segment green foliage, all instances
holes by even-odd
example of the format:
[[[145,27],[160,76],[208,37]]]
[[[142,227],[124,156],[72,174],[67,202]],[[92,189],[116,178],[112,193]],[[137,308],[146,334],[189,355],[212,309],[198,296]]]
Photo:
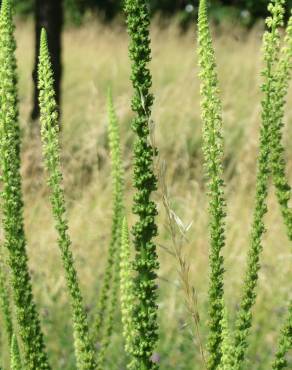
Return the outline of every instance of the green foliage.
[[[121,246],[121,229],[124,210],[123,201],[124,174],[121,154],[119,125],[113,102],[111,91],[109,91],[108,98],[108,113],[109,119],[108,136],[112,167],[111,176],[112,180],[113,194],[113,204],[114,202],[111,235],[111,240],[104,281],[99,304],[97,327],[97,332],[102,339],[101,347],[98,358],[98,368],[103,369],[105,352],[108,346],[111,335],[115,312],[117,307],[118,299],[119,275],[119,258]],[[100,333],[106,312],[107,316],[104,332]]]
[[[201,70],[200,74],[201,80],[201,97],[202,117],[204,125],[203,130],[205,165],[209,183],[210,242],[211,244],[209,254],[210,274],[209,297],[209,326],[210,332],[208,342],[209,359],[208,362],[208,369],[216,369],[220,363],[222,354],[221,346],[222,342],[223,301],[224,287],[223,278],[224,272],[222,250],[225,244],[225,209],[223,171],[222,166],[223,149],[222,126],[222,111],[218,88],[218,82],[215,59],[207,17],[207,5],[205,0],[201,0],[199,9],[198,28],[199,62]]]
[[[14,29],[12,17],[12,2],[7,0],[2,3],[0,22],[0,104],[1,108],[0,115],[0,149],[3,189],[2,193],[3,225],[5,236],[5,246],[8,252],[8,261],[11,273],[11,282],[14,302],[19,329],[19,333],[22,340],[26,369],[49,369],[49,366],[37,311],[33,298],[30,276],[28,270],[23,218],[23,206],[20,169],[20,132],[18,120],[17,75],[16,69]]]
[[[151,198],[152,193],[157,189],[157,181],[153,170],[154,160],[157,151],[151,142],[151,109],[153,102],[153,95],[149,92],[152,82],[151,75],[148,65],[151,59],[149,28],[150,21],[148,5],[146,0],[126,0],[125,5],[125,11],[127,15],[127,22],[130,39],[129,53],[132,61],[132,74],[131,78],[134,90],[134,96],[132,102],[132,108],[136,115],[132,124],[133,131],[136,135],[134,147],[134,185],[136,192],[134,199],[133,213],[140,217],[133,228],[134,242],[136,253],[134,268],[137,273],[134,290],[135,302],[133,324],[138,334],[134,341],[135,349],[134,354],[140,369],[154,369],[158,367],[151,359],[158,338],[157,309],[157,294],[156,271],[159,266],[155,246],[153,239],[157,234],[157,227],[155,220],[157,213],[156,205]]]
[[[21,360],[17,340],[15,335],[13,335],[11,343],[11,350],[10,359],[11,357],[10,364],[10,369],[13,370],[22,370]]]
[[[66,279],[72,306],[74,339],[75,351],[78,369],[91,370],[96,368],[93,349],[90,339],[87,320],[87,316],[83,306],[83,301],[79,286],[77,274],[74,264],[73,256],[70,248],[71,244],[68,232],[68,224],[65,205],[60,159],[60,151],[58,134],[59,130],[58,113],[56,103],[54,96],[53,79],[53,73],[49,54],[46,34],[45,30],[42,30],[40,47],[39,68],[39,89],[40,93],[39,98],[41,118],[41,132],[43,148],[43,155],[49,178],[48,182],[51,192],[51,200],[52,210],[55,221],[55,226],[58,233],[58,242],[64,266]]]
[[[121,307],[123,330],[123,334],[125,342],[125,350],[131,359],[128,365],[128,369],[135,369],[134,352],[135,349],[133,345],[135,335],[133,321],[133,315],[134,299],[133,290],[134,288],[132,272],[132,265],[131,261],[130,244],[128,226],[126,219],[124,217],[122,228],[121,254],[120,257],[120,287],[121,303]]]

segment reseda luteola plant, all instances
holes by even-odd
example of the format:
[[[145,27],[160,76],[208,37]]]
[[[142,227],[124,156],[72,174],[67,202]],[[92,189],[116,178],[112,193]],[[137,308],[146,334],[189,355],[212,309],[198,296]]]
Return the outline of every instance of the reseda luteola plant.
[[[45,346],[38,315],[33,296],[30,276],[28,269],[23,217],[23,207],[20,170],[20,132],[18,116],[17,77],[15,52],[16,46],[14,35],[14,27],[12,17],[12,0],[4,0],[2,3],[0,19],[0,141],[0,152],[3,189],[2,194],[3,223],[5,243],[8,253],[8,260],[14,303],[18,325],[18,331],[21,338],[26,370],[41,369],[49,369]]]
[[[153,146],[150,139],[150,123],[151,109],[153,102],[153,96],[150,92],[152,81],[151,75],[148,65],[151,59],[149,28],[150,22],[149,5],[147,0],[125,0],[125,10],[127,17],[128,32],[130,37],[129,55],[132,61],[132,73],[131,78],[134,90],[134,96],[132,102],[132,108],[136,115],[131,126],[135,132],[134,157],[134,185],[136,189],[134,200],[133,212],[140,218],[133,228],[134,242],[136,253],[134,268],[137,274],[134,283],[134,306],[133,321],[134,329],[137,333],[134,338],[134,349],[133,354],[136,362],[135,369],[143,370],[158,368],[157,364],[153,363],[151,358],[158,338],[157,309],[157,294],[156,271],[159,265],[155,246],[153,239],[157,234],[157,227],[155,220],[157,213],[156,205],[151,198],[152,194],[157,188],[157,181],[153,167],[154,160],[157,150]]]
[[[237,315],[234,343],[230,342],[230,332],[224,318],[221,322],[223,326],[222,335],[222,358],[219,365],[220,370],[241,369],[248,345],[248,336],[252,321],[252,309],[255,303],[257,293],[256,289],[260,267],[260,257],[262,250],[262,238],[265,231],[264,216],[267,211],[268,182],[271,175],[276,188],[277,197],[282,210],[283,217],[287,227],[287,232],[290,239],[292,230],[291,211],[288,206],[291,195],[291,190],[287,180],[281,130],[289,78],[289,71],[292,61],[292,51],[291,46],[292,39],[291,30],[292,18],[289,19],[284,44],[280,52],[280,34],[279,29],[283,24],[284,9],[285,1],[278,0],[270,2],[268,9],[272,15],[266,20],[268,29],[264,36],[264,58],[266,67],[263,73],[265,81],[262,88],[264,95],[262,103],[262,123],[260,135],[260,145],[256,186],[256,201],[252,229],[250,250],[248,254],[247,267],[243,288],[243,294],[239,311]],[[214,69],[213,52],[211,45],[211,38],[207,31],[206,6],[206,1],[200,0],[199,27],[200,60],[202,83],[203,117],[206,126],[208,109],[220,112],[219,105],[214,104],[214,98],[217,92],[217,82],[211,77]],[[288,318],[281,333],[276,359],[273,365],[273,369],[281,369],[287,366],[286,354],[291,345],[291,305]],[[215,153],[219,146],[211,143],[210,148],[210,153]],[[214,88],[213,92],[204,89],[208,83]],[[207,40],[205,46],[201,41],[205,36]],[[207,158],[209,165],[213,168],[211,159]],[[213,130],[206,135],[212,137]],[[211,362],[214,355],[210,353]]]
[[[271,14],[267,21],[268,30],[264,33],[264,58],[266,67],[263,73],[264,79],[264,83],[262,89],[264,94],[264,98],[262,102],[262,123],[260,131],[260,143],[258,161],[258,170],[257,174],[255,204],[251,234],[251,243],[247,259],[247,269],[244,280],[243,289],[243,294],[241,299],[240,308],[237,316],[235,336],[235,347],[236,349],[234,358],[235,368],[240,368],[243,361],[248,344],[248,336],[250,328],[252,324],[252,309],[256,301],[257,291],[258,274],[260,269],[260,258],[263,247],[262,242],[263,235],[265,231],[264,220],[264,216],[267,212],[267,206],[268,184],[271,173],[270,164],[270,130],[273,120],[273,116],[271,113],[273,109],[273,102],[272,100],[274,92],[273,87],[274,76],[273,72],[277,62],[280,43],[279,27],[283,24],[284,9],[282,0],[276,1],[269,3],[269,10]]]
[[[111,173],[113,193],[113,204],[114,202],[112,221],[111,240],[108,254],[108,258],[103,285],[100,298],[99,307],[97,314],[97,327],[95,328],[101,339],[101,348],[98,355],[98,369],[102,370],[104,367],[105,352],[109,344],[113,328],[114,316],[118,303],[118,298],[120,279],[120,263],[121,243],[122,223],[124,211],[123,201],[124,175],[120,142],[120,136],[118,118],[114,106],[111,90],[108,91],[108,139],[110,151],[111,163]],[[103,320],[105,322],[103,332],[101,332]],[[107,319],[104,319],[105,315]]]
[[[215,59],[207,16],[207,4],[205,0],[201,0],[199,8],[198,29],[198,40],[199,62],[201,70],[201,93],[202,97],[201,104],[202,108],[203,130],[205,165],[209,181],[209,203],[210,225],[210,253],[209,257],[210,269],[209,298],[209,328],[210,330],[208,342],[209,359],[208,360],[208,369],[213,370],[217,368],[220,363],[222,355],[222,324],[224,308],[223,303],[224,286],[223,279],[224,269],[223,262],[222,249],[225,244],[225,209],[223,171],[222,165],[223,149],[222,124],[222,111],[218,88],[218,82]]]
[[[111,94],[108,100],[109,125],[108,136],[112,168],[113,210],[111,237],[103,286],[100,290],[97,318],[92,331],[99,342],[99,351],[96,357],[71,250],[61,169],[59,135],[59,120],[53,87],[53,75],[45,31],[42,31],[39,64],[39,76],[41,123],[41,132],[44,160],[51,192],[51,204],[71,302],[75,351],[78,370],[106,370],[106,351],[109,346],[115,322],[120,287],[120,308],[128,370],[154,370],[159,366],[151,361],[158,337],[157,310],[157,288],[156,283],[158,264],[155,245],[153,240],[157,233],[155,218],[157,211],[155,203],[151,198],[158,185],[154,171],[154,161],[157,151],[151,139],[150,121],[153,96],[150,92],[152,80],[148,64],[151,58],[149,27],[150,23],[148,4],[147,0],[126,0],[125,6],[130,42],[129,52],[132,63],[132,80],[134,91],[132,107],[136,115],[132,124],[135,135],[134,160],[134,185],[136,189],[133,211],[139,218],[133,229],[135,256],[133,261],[129,234],[123,202],[124,175],[122,163],[119,127]],[[270,16],[267,20],[267,29],[264,35],[264,58],[262,116],[256,185],[255,206],[243,290],[234,328],[229,323],[224,294],[224,264],[222,250],[225,245],[225,208],[223,162],[222,106],[220,99],[215,57],[207,14],[208,0],[200,0],[198,30],[198,43],[201,84],[204,154],[209,192],[210,241],[209,322],[209,333],[206,345],[209,353],[207,366],[208,370],[239,370],[243,368],[248,347],[253,315],[252,310],[256,302],[258,279],[265,227],[264,218],[267,211],[267,199],[270,178],[272,179],[289,238],[292,242],[292,210],[289,205],[291,194],[286,165],[282,134],[286,94],[292,75],[292,15],[289,20],[283,41],[279,29],[283,27],[285,0],[272,0],[269,6]],[[20,130],[18,120],[17,81],[14,32],[12,19],[13,1],[4,0],[1,7],[0,24],[0,154],[4,240],[7,251],[11,287],[8,287],[0,264],[0,303],[10,354],[10,370],[50,369],[47,357],[38,315],[34,302],[26,252],[20,170]],[[288,352],[292,347],[292,300],[288,305],[288,314],[279,336],[271,369],[278,370],[289,368]],[[9,296],[10,289],[13,293],[13,301]]]
[[[49,177],[48,182],[51,192],[51,200],[52,210],[58,235],[58,242],[63,262],[67,284],[71,301],[73,321],[74,345],[78,369],[87,370],[97,369],[87,321],[87,316],[83,306],[83,299],[80,291],[78,279],[71,250],[71,241],[68,232],[68,224],[65,205],[60,159],[60,150],[58,134],[59,130],[58,114],[53,83],[53,75],[51,62],[48,47],[46,33],[43,28],[41,35],[39,65],[39,95],[41,130],[43,153],[45,164]]]

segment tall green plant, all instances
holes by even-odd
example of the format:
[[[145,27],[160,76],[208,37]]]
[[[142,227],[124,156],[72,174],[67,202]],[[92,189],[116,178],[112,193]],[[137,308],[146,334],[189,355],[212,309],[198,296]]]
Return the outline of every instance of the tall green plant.
[[[94,352],[90,338],[87,320],[87,316],[83,306],[83,301],[79,286],[78,279],[71,250],[71,241],[68,232],[68,223],[65,204],[60,158],[60,148],[58,134],[59,130],[58,119],[58,113],[53,85],[53,75],[50,57],[48,49],[47,38],[44,28],[41,34],[39,65],[39,89],[40,93],[39,98],[41,119],[41,132],[44,162],[48,173],[48,182],[51,192],[51,200],[52,210],[55,221],[55,225],[58,235],[58,242],[65,272],[68,290],[70,295],[73,318],[73,327],[75,351],[78,369],[87,370],[91,370],[96,369],[96,363],[94,357]]]
[[[287,228],[287,235],[292,242],[292,210],[289,206],[289,202],[291,198],[291,188],[288,181],[285,156],[283,144],[282,133],[285,103],[285,99],[291,79],[292,75],[292,16],[290,16],[285,35],[284,45],[281,50],[280,58],[275,73],[274,95],[273,110],[273,125],[271,129],[271,145],[272,149],[271,158],[271,166],[273,177],[273,182],[276,188],[276,193],[282,212],[283,218]],[[283,369],[288,367],[287,356],[288,351],[292,348],[292,301],[290,301],[288,312],[288,316],[280,334],[279,342],[272,368],[275,370]]]
[[[124,175],[121,151],[119,125],[113,102],[111,90],[109,90],[108,97],[108,115],[109,119],[108,134],[112,169],[111,173],[113,193],[113,201],[114,203],[111,236],[111,240],[103,288],[101,293],[100,304],[98,313],[97,328],[100,331],[103,321],[105,327],[103,333],[98,333],[102,339],[101,344],[101,348],[98,357],[98,369],[104,369],[104,362],[105,352],[108,347],[113,327],[114,315],[116,311],[118,300],[119,276],[119,266],[121,243],[121,228],[124,210],[123,201]],[[103,320],[106,313],[108,319]]]
[[[243,285],[243,293],[236,323],[234,365],[236,369],[239,369],[245,357],[246,350],[248,346],[248,336],[250,328],[252,324],[252,309],[256,299],[257,293],[256,289],[258,280],[258,275],[260,268],[260,256],[263,248],[262,243],[263,235],[265,231],[264,220],[264,216],[267,211],[267,205],[268,183],[271,172],[270,168],[271,152],[270,148],[271,142],[271,130],[273,123],[273,102],[275,78],[274,72],[278,62],[280,46],[280,38],[279,27],[283,25],[284,6],[285,0],[275,0],[270,3],[268,8],[271,14],[266,23],[268,28],[264,35],[264,58],[266,65],[263,75],[265,80],[262,89],[264,93],[264,98],[262,102],[262,123],[260,133],[260,143],[257,174],[255,208],[253,218],[251,237],[251,243],[247,259],[247,268]]]
[[[30,277],[28,267],[28,260],[26,252],[26,243],[23,218],[23,206],[20,169],[20,131],[18,117],[17,78],[15,53],[16,45],[14,37],[14,28],[12,16],[13,9],[11,0],[3,0],[0,18],[0,151],[3,188],[2,194],[3,224],[5,236],[5,246],[8,251],[8,262],[10,267],[13,296],[20,336],[22,340],[25,360],[25,366],[26,370],[41,369],[49,369],[43,336],[36,307],[34,302]]]
[[[133,228],[134,242],[136,253],[134,268],[137,274],[134,289],[135,303],[133,323],[137,334],[134,340],[135,349],[134,353],[139,369],[154,369],[159,366],[153,363],[151,358],[158,339],[157,306],[157,293],[156,272],[159,266],[154,239],[158,232],[155,219],[157,212],[156,204],[151,198],[153,193],[157,188],[157,181],[153,163],[157,150],[151,141],[151,129],[150,121],[153,96],[150,92],[152,81],[151,75],[148,65],[151,59],[151,53],[149,31],[150,20],[148,0],[125,0],[125,10],[127,17],[127,23],[130,40],[129,52],[132,63],[132,73],[131,78],[134,90],[134,96],[132,102],[132,108],[136,115],[131,126],[135,134],[134,155],[134,185],[136,189],[134,200],[133,212],[137,215],[139,219]]]
[[[224,272],[222,249],[225,244],[225,207],[223,171],[222,165],[223,153],[222,120],[222,110],[218,88],[218,81],[215,58],[209,26],[207,11],[207,4],[206,0],[201,0],[199,8],[198,31],[199,59],[201,83],[201,101],[203,125],[203,147],[205,159],[205,166],[209,181],[209,204],[210,226],[210,251],[209,255],[210,271],[209,296],[209,327],[210,331],[208,341],[208,349],[209,353],[208,366],[208,370],[216,369],[220,363],[222,355],[222,337],[223,329],[222,325],[224,308],[223,302],[224,288],[223,278]]]

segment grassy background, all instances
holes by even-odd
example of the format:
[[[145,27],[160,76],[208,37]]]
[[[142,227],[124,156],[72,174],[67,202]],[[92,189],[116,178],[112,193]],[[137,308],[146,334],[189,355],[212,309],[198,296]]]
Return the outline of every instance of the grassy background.
[[[131,116],[130,101],[132,92],[129,80],[130,68],[127,53],[127,34],[119,25],[104,26],[94,23],[89,23],[80,29],[68,29],[64,36],[64,67],[62,133],[63,167],[73,248],[87,307],[92,322],[102,280],[110,234],[111,212],[111,187],[109,154],[107,140],[106,96],[108,85],[112,88],[118,115],[120,119],[126,176],[126,201],[130,225],[134,222],[131,212],[132,187],[131,182],[131,152],[133,137],[130,127]],[[191,266],[190,279],[196,290],[201,321],[201,331],[204,341],[206,334],[208,266],[208,220],[202,160],[198,77],[195,32],[182,35],[173,23],[163,30],[154,25],[152,30],[153,48],[153,91],[156,97],[153,113],[156,140],[160,153],[158,165],[167,163],[167,182],[173,209],[185,224],[192,223],[182,250]],[[239,29],[214,29],[215,43],[223,102],[226,145],[225,156],[226,191],[228,206],[226,260],[226,296],[231,326],[241,294],[253,207],[260,118],[261,51],[262,26],[258,25],[249,33]],[[20,91],[21,121],[23,132],[23,168],[26,226],[30,264],[34,290],[41,314],[53,369],[75,369],[72,342],[72,334],[67,294],[50,210],[49,197],[43,173],[37,124],[33,125],[28,120],[31,102],[31,76],[33,57],[33,25],[21,22],[17,27]],[[291,294],[291,250],[272,187],[269,198],[269,212],[265,219],[268,229],[265,239],[254,324],[251,334],[251,343],[246,369],[264,370],[269,368],[280,328],[285,316],[288,298]],[[197,338],[193,333],[193,327],[184,304],[184,298],[179,282],[177,260],[159,246],[160,268],[158,281],[160,294],[159,299],[160,340],[157,352],[162,370],[181,370],[202,369]],[[121,327],[117,317],[106,369],[125,369],[125,359],[122,348]],[[161,190],[155,195],[159,206],[159,223],[160,235],[156,243],[171,250],[172,246],[167,228]],[[292,174],[292,130],[288,123],[285,130],[289,174]],[[290,92],[285,122],[291,122],[292,109],[289,103],[292,97]],[[7,350],[4,338],[0,358],[7,361]]]

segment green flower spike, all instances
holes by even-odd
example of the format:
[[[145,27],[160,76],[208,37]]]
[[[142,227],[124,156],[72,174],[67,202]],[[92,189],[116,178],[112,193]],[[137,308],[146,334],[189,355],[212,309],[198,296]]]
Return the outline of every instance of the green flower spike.
[[[46,370],[50,369],[46,353],[43,335],[41,330],[40,323],[33,297],[31,282],[28,266],[28,260],[26,252],[26,243],[23,218],[23,206],[20,169],[20,132],[18,116],[17,78],[15,53],[16,47],[14,36],[14,28],[12,16],[12,2],[8,0],[3,0],[0,18],[0,152],[3,188],[2,194],[3,224],[5,241],[4,245],[8,251],[8,262],[11,273],[11,284],[20,337],[22,341],[25,365],[26,370],[42,369]]]
[[[60,159],[60,148],[58,134],[59,129],[58,118],[58,112],[54,96],[53,81],[53,73],[48,49],[47,38],[44,28],[41,34],[39,65],[39,85],[40,95],[39,97],[41,118],[41,133],[44,159],[49,178],[48,182],[51,192],[51,200],[52,210],[55,221],[55,225],[58,235],[58,242],[64,267],[68,290],[70,295],[73,318],[73,327],[75,351],[78,369],[83,370],[91,370],[96,369],[93,347],[90,338],[87,320],[87,316],[84,309],[82,296],[80,291],[78,279],[71,250],[71,242],[68,233],[68,222],[66,214]]]
[[[222,110],[219,94],[215,57],[212,42],[208,21],[206,0],[201,0],[199,8],[198,30],[199,57],[201,85],[203,130],[205,165],[209,183],[210,241],[211,245],[209,254],[210,264],[209,303],[209,327],[210,331],[208,341],[208,349],[209,353],[208,366],[208,370],[215,370],[220,363],[222,355],[222,344],[223,330],[222,325],[224,308],[223,304],[224,286],[223,279],[224,271],[222,249],[225,245],[225,206],[223,172],[222,163],[223,159]]]
[[[138,216],[138,220],[133,228],[134,242],[136,253],[134,268],[137,274],[134,288],[135,304],[133,322],[137,335],[134,341],[134,355],[137,361],[137,368],[144,370],[157,369],[158,365],[152,362],[151,358],[158,339],[157,306],[157,270],[159,266],[156,248],[153,239],[157,234],[156,216],[157,212],[156,204],[151,198],[152,194],[157,188],[157,181],[154,171],[154,158],[158,153],[151,140],[151,109],[153,102],[153,96],[150,92],[152,81],[151,75],[148,65],[151,59],[149,28],[150,23],[149,4],[147,0],[125,0],[125,10],[127,17],[128,32],[130,37],[129,55],[132,61],[132,73],[131,78],[135,94],[132,101],[132,108],[136,115],[131,126],[135,134],[134,155],[134,185],[136,189],[134,200],[133,212]]]
[[[112,167],[111,175],[113,183],[113,198],[114,202],[112,228],[111,235],[111,240],[107,265],[105,274],[105,278],[100,301],[98,314],[97,327],[101,331],[105,315],[107,312],[107,318],[104,330],[102,334],[101,347],[98,357],[98,369],[102,370],[104,367],[105,352],[109,344],[113,328],[114,316],[118,302],[119,274],[119,259],[121,244],[121,228],[124,209],[123,202],[124,174],[121,155],[120,138],[119,125],[113,102],[111,91],[109,89],[108,100],[108,108],[109,124],[108,135]]]

